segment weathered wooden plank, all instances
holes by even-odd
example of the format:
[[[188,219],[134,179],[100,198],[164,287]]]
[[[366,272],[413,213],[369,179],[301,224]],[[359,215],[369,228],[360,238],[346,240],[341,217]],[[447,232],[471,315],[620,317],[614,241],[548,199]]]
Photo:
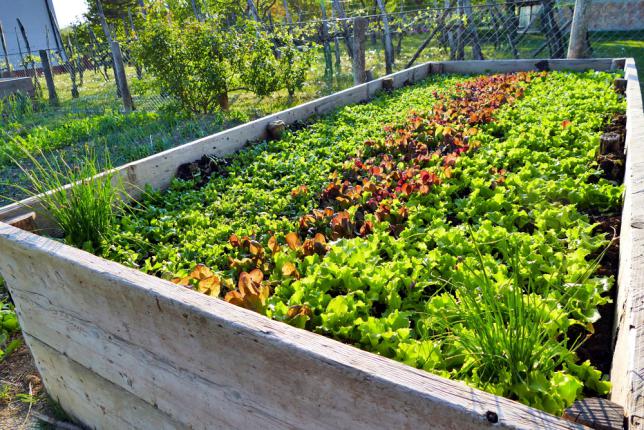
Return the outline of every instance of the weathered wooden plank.
[[[22,215],[6,220],[6,223],[14,227],[24,230],[32,232],[36,231],[36,226],[35,222],[36,214],[35,212],[29,212]]]
[[[86,368],[145,401],[182,424],[196,428],[292,428],[411,429],[432,427],[438,429],[478,429],[497,419],[499,428],[542,428],[557,429],[584,428],[509,400],[497,397],[323,337],[276,322],[251,312],[124,267],[51,240],[0,223],[0,271],[16,300],[19,319],[27,335],[41,340]],[[87,424],[97,425],[86,418]]]
[[[620,237],[620,263],[616,309],[616,340],[611,377],[613,387],[610,399],[623,406],[631,428],[644,427],[644,113],[642,109],[642,99],[634,59],[627,58],[624,69],[627,82],[626,94],[627,102],[626,146],[627,157],[626,161],[625,190]]]
[[[34,88],[32,80],[30,77],[18,77],[16,78],[12,78],[0,79],[0,99],[1,99],[18,92],[21,92],[28,95],[33,98],[34,94]]]
[[[36,364],[47,388],[48,394],[60,404],[62,408],[72,415],[74,419],[82,423],[93,423],[93,428],[142,430],[143,429],[176,430],[186,428],[161,412],[153,406],[143,401],[109,381],[104,379],[33,337],[25,334],[25,340],[36,359]]]
[[[600,398],[587,398],[585,399],[576,401],[573,405],[565,410],[564,415],[564,419],[586,425],[596,430],[622,430],[624,427],[624,408],[606,399]]]
[[[444,73],[460,73],[467,74],[490,73],[502,73],[537,70],[539,69],[536,64],[540,62],[545,62],[550,70],[561,70],[582,71],[590,69],[597,70],[609,70],[612,63],[612,59],[581,59],[577,60],[561,59],[528,59],[526,60],[492,60],[470,61],[451,61],[441,62],[444,68]]]

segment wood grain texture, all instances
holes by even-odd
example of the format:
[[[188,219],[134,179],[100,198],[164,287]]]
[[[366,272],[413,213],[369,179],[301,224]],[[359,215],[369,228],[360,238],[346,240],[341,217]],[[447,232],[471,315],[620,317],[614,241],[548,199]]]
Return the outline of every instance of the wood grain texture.
[[[620,263],[616,309],[616,340],[611,378],[613,385],[611,400],[623,406],[631,428],[644,428],[644,113],[642,109],[642,99],[634,59],[628,58],[625,62],[624,70],[627,83],[626,93],[627,103],[626,146],[626,172],[624,182],[625,190],[620,237]]]
[[[318,429],[477,429],[492,425],[485,417],[489,411],[498,415],[497,428],[539,428],[558,429],[585,428],[509,400],[494,396],[402,364],[266,318],[259,315],[99,258],[87,253],[0,223],[0,270],[14,298],[21,325],[29,339],[35,338],[102,378],[127,391],[182,425],[194,428],[267,429],[299,428]],[[101,424],[102,409],[97,408],[82,419],[97,428],[110,428]],[[46,374],[45,383],[59,377],[57,368],[41,367]],[[65,391],[65,387],[53,386],[54,391]],[[33,348],[38,362],[40,350]]]
[[[186,428],[152,406],[129,393],[111,382],[100,377],[32,336],[25,334],[25,340],[36,359],[36,364],[47,388],[48,394],[56,401],[69,413],[73,413],[72,418],[82,423],[92,423],[93,428],[142,430],[152,428],[160,430],[177,430]]]
[[[622,406],[603,398],[586,398],[575,402],[572,406],[566,409],[564,413],[564,418],[570,421],[580,423],[588,426],[596,430],[623,430],[624,426],[624,410]]]
[[[19,319],[47,386],[76,417],[95,428],[206,428],[415,429],[419,428],[470,429],[487,427],[568,429],[585,428],[522,405],[286,325],[105,260],[0,222],[0,274],[5,278],[15,300]],[[613,372],[614,401],[624,406],[633,426],[641,423],[643,394],[642,374],[644,317],[644,171],[642,104],[632,59],[625,62],[628,83],[627,172],[618,299],[618,333]],[[145,183],[163,189],[174,175],[177,167],[207,154],[227,155],[243,147],[247,142],[265,138],[270,121],[281,120],[288,124],[344,105],[368,100],[383,87],[381,78],[141,160],[116,169],[135,197]],[[422,65],[391,75],[395,89],[422,79],[431,73],[477,73],[535,69],[535,60],[514,61],[443,62]],[[610,69],[613,60],[549,60],[546,65],[552,69]],[[27,213],[24,203],[0,209],[0,220]],[[119,417],[120,399],[132,406],[125,417]],[[89,403],[81,400],[98,386],[102,387]],[[485,418],[490,412],[499,416],[494,425]],[[38,228],[44,228],[47,217],[37,216]]]
[[[593,59],[586,59],[573,60],[565,59],[537,59],[515,60],[491,60],[469,61],[451,61],[441,62],[444,73],[459,73],[468,74],[491,73],[507,73],[521,71],[531,71],[540,69],[536,64],[542,62],[547,66],[549,70],[567,70],[574,71],[597,70],[609,70],[612,64],[612,59]]]

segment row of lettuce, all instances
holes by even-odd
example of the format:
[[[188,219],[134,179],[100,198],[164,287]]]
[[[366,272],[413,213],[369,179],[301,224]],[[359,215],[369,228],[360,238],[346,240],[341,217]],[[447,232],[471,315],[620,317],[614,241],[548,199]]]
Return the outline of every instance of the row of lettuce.
[[[209,179],[176,180],[167,192],[149,192],[138,210],[120,219],[119,231],[103,244],[103,256],[274,318],[441,375],[558,414],[578,397],[608,393],[610,385],[588,361],[580,362],[574,350],[591,333],[614,279],[596,275],[598,256],[609,240],[597,230],[587,214],[612,213],[620,209],[621,186],[603,178],[594,160],[602,127],[625,106],[611,88],[612,74],[591,72],[580,74],[553,72],[472,77],[435,77],[419,85],[381,96],[368,104],[346,107],[276,141],[258,143],[225,161],[213,160],[218,172]]]

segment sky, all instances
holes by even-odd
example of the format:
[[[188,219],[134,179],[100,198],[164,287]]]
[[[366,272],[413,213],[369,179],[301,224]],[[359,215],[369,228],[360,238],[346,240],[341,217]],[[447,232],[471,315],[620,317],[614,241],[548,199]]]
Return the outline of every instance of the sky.
[[[87,7],[86,0],[52,0],[59,26],[61,29],[81,19],[83,13],[87,11]]]

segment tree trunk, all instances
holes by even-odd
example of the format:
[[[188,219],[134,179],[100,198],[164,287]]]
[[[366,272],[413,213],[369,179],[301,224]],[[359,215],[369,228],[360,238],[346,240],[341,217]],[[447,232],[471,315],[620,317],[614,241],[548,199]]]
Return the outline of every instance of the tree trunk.
[[[291,15],[289,11],[287,0],[283,0],[283,6],[285,13],[285,18],[288,25],[289,23],[289,32],[291,31],[291,27],[293,23]]]
[[[229,111],[229,102],[228,93],[226,92],[222,92],[224,93],[219,94],[217,98],[218,104],[222,111]]]

